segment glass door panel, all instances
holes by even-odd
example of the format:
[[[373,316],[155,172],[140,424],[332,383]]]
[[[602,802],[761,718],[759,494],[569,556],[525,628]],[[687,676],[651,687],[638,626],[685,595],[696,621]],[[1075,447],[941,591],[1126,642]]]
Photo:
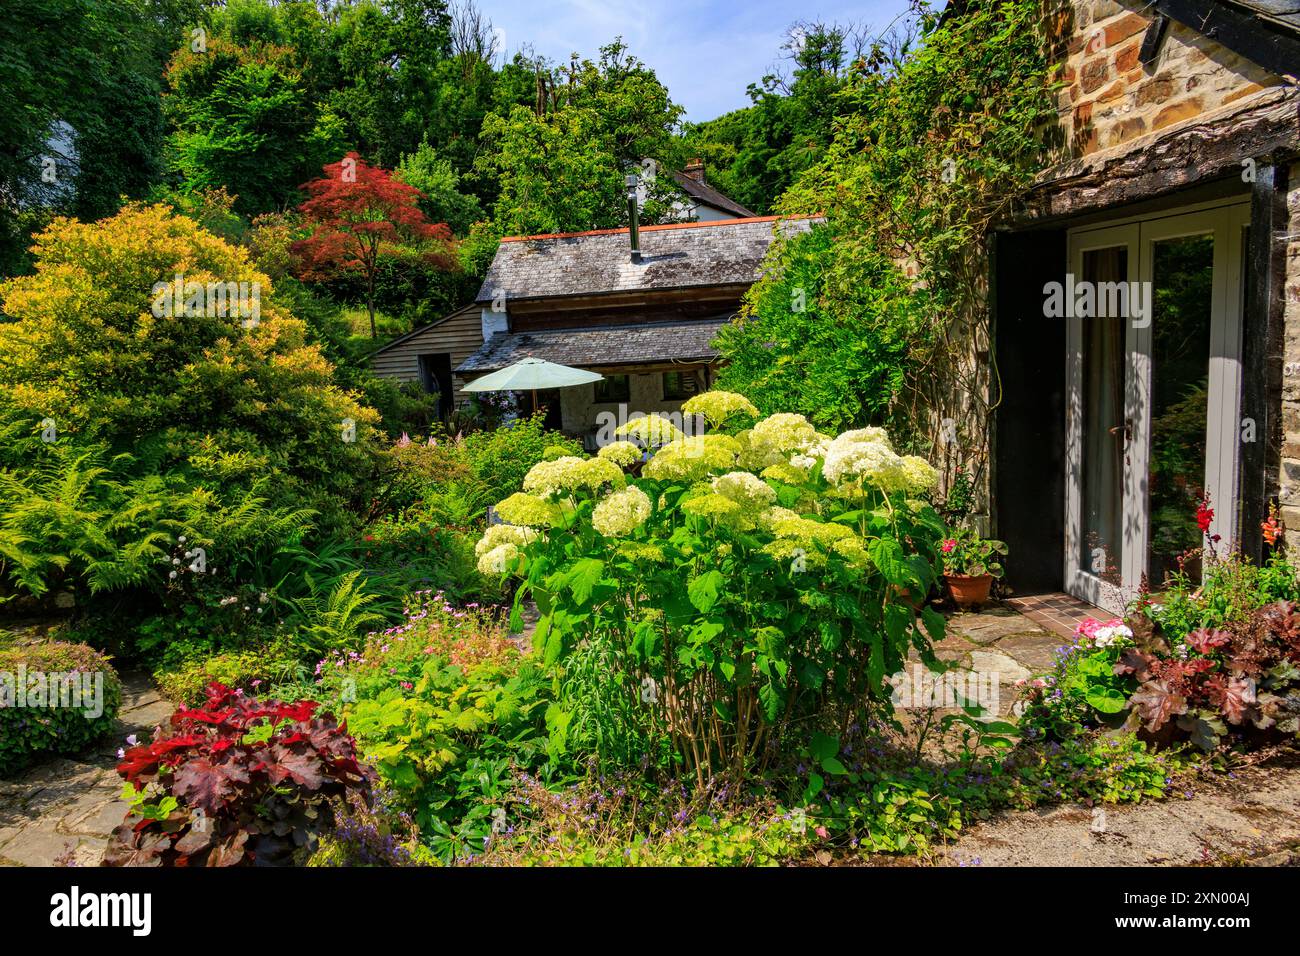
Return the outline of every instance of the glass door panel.
[[[1151,329],[1150,451],[1147,469],[1150,530],[1145,565],[1148,586],[1158,590],[1170,575],[1182,569],[1182,556],[1202,546],[1202,533],[1197,521],[1198,507],[1206,491],[1207,421],[1213,297],[1215,244],[1213,235],[1197,235],[1153,241],[1150,246],[1153,303]],[[1195,574],[1197,566],[1185,569]]]
[[[1092,603],[1118,612],[1125,602],[1126,556],[1131,550],[1129,522],[1129,448],[1133,432],[1133,397],[1130,393],[1133,340],[1131,324],[1126,317],[1128,302],[1117,295],[1136,279],[1138,232],[1136,225],[1097,230],[1070,239],[1070,270],[1066,285],[1069,346],[1067,420],[1067,446],[1066,589]],[[1116,296],[1099,302],[1097,290],[1115,290]]]
[[[1236,538],[1239,511],[1237,489],[1241,442],[1257,438],[1240,416],[1243,249],[1248,206],[1231,205],[1071,233],[1069,282],[1093,297],[1093,307],[1069,313],[1067,382],[1066,587],[1070,593],[1119,614],[1144,584],[1157,591],[1179,569],[1198,579],[1207,550],[1223,554]],[[1207,499],[1214,515],[1204,530],[1197,509]],[[1120,310],[1094,308],[1103,298],[1103,289]]]
[[[1081,491],[1081,527],[1076,558],[1078,570],[1116,586],[1121,583],[1124,453],[1126,412],[1124,393],[1126,362],[1125,322],[1118,316],[1081,318],[1081,440],[1082,446]],[[1128,250],[1124,245],[1083,251],[1079,278],[1087,283],[1128,281]]]

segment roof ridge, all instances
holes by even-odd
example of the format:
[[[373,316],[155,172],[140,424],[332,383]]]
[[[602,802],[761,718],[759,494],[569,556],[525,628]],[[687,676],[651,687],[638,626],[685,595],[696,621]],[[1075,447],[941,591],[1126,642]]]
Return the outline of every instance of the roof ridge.
[[[629,330],[700,324],[713,322],[724,323],[729,321],[736,315],[736,311],[717,313],[698,318],[685,318],[669,319],[641,322],[611,322],[550,328],[520,329],[497,334],[516,336],[597,331],[606,331],[612,329]]]
[[[681,229],[717,227],[785,220],[799,220],[819,218],[819,214],[800,214],[796,215],[775,215],[680,223],[671,223],[639,226],[640,233]],[[625,234],[629,232],[629,227],[619,227],[606,229],[503,237],[500,242],[504,243],[525,241],[606,235]]]

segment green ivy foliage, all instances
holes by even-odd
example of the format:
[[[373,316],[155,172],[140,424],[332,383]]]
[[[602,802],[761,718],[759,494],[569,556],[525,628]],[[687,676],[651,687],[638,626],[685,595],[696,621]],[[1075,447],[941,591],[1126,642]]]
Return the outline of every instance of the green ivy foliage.
[[[731,362],[719,384],[754,396],[761,410],[819,408],[827,427],[888,421],[901,424],[945,386],[955,342],[984,317],[982,245],[987,228],[1028,185],[1044,154],[1037,127],[1052,113],[1038,0],[995,0],[941,21],[926,13],[920,45],[891,69],[866,63],[836,95],[835,137],[821,160],[802,174],[776,205],[782,213],[826,216],[824,235],[778,244],[771,254],[772,269],[749,291],[739,326],[720,339],[721,353]]]

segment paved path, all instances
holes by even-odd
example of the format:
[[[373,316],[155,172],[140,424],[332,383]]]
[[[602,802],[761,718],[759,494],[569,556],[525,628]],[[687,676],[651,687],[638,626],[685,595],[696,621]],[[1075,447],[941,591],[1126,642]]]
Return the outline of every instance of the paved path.
[[[1261,766],[1213,776],[1165,799],[1120,807],[1108,805],[1095,813],[1085,806],[1069,805],[1003,813],[974,826],[940,855],[941,865],[1024,866],[1140,866],[1205,864],[1222,865],[1300,865],[1300,760],[1293,752]]]
[[[156,726],[167,719],[174,708],[159,696],[146,675],[125,675],[122,706],[116,731],[97,747],[77,758],[58,758],[33,767],[14,779],[0,781],[0,865],[48,866],[69,858],[81,865],[98,865],[109,832],[122,821],[127,807],[119,798],[122,780],[115,772],[116,752],[130,733],[147,740]],[[1007,608],[994,608],[978,614],[957,614],[950,621],[948,637],[936,647],[937,655],[962,667],[997,673],[1002,693],[999,711],[1005,713],[1015,698],[1013,681],[1050,665],[1051,651],[1063,641]],[[531,602],[525,609],[523,633],[511,636],[527,654],[538,615]]]
[[[1009,608],[995,606],[977,613],[956,613],[949,618],[945,638],[933,646],[936,657],[953,665],[955,671],[949,673],[948,678],[961,677],[962,671],[974,671],[983,676],[979,683],[958,683],[959,688],[970,689],[995,680],[998,686],[997,716],[1007,717],[1022,691],[1014,686],[1016,681],[1050,671],[1056,658],[1055,651],[1070,640],[1048,631]],[[920,661],[914,650],[910,658],[914,666]],[[955,708],[940,708],[940,712],[950,712]]]
[[[150,738],[155,727],[167,719],[173,711],[172,705],[161,698],[145,675],[123,676],[123,700],[115,732],[78,758],[59,758],[39,764],[13,779],[0,779],[0,865],[49,866],[70,858],[80,865],[98,865],[109,833],[124,819],[127,805],[119,799],[123,782],[114,769],[117,762],[116,752],[128,735],[135,734],[143,741]]]

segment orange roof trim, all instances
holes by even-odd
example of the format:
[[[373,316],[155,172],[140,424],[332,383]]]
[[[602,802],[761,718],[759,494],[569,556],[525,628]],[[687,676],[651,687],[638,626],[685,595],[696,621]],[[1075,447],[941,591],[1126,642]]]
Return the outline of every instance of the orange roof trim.
[[[703,228],[751,223],[772,222],[780,220],[795,220],[819,218],[821,214],[803,215],[767,216],[696,222],[676,223],[642,226],[638,227],[641,233],[682,229]],[[620,234],[629,233],[629,227],[574,232],[502,237],[500,241],[504,243],[537,240]]]

